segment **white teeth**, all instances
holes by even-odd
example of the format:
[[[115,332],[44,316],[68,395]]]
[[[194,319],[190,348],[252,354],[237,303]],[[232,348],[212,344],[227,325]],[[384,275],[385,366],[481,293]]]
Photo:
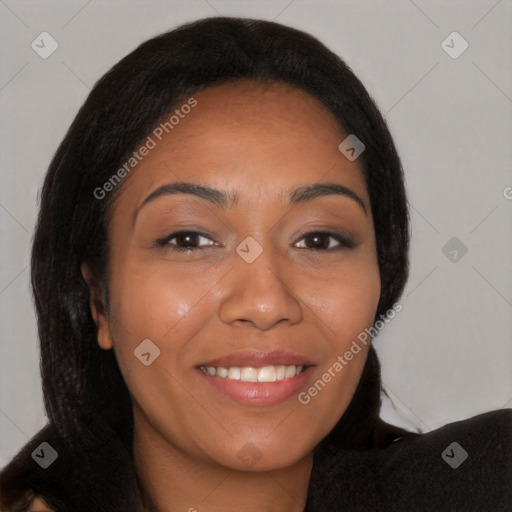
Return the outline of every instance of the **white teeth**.
[[[294,365],[290,365],[286,367],[285,372],[285,378],[289,378],[293,377],[296,373],[296,368]]]
[[[207,373],[211,376],[215,376],[216,374],[216,368],[215,368],[211,366],[206,366],[205,369]]]
[[[250,382],[255,382],[257,381],[258,371],[256,368],[250,367],[245,367],[241,369],[241,381]]]
[[[290,378],[300,374],[303,370],[303,366],[287,365],[279,365],[277,366],[267,366],[259,368],[249,367],[228,367],[230,368],[209,366],[201,367],[204,372],[213,377],[216,376],[224,379],[237,380],[248,382],[270,382],[279,381]]]
[[[231,367],[230,369],[229,367],[228,377],[226,378],[233,380],[240,380],[241,378],[241,371],[239,367]]]
[[[223,378],[227,378],[228,376],[228,369],[227,369],[223,367],[218,367],[216,372],[219,377]]]
[[[268,366],[260,369],[258,373],[258,382],[274,382],[276,379],[276,368],[272,366]]]

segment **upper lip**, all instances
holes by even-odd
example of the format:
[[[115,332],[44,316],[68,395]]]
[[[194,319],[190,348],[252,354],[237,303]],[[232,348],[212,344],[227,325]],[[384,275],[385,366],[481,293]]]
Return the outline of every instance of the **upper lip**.
[[[228,367],[251,367],[274,366],[284,365],[307,366],[311,366],[315,364],[307,357],[289,351],[281,350],[266,351],[256,350],[246,350],[227,355],[211,360],[200,365],[201,366]]]

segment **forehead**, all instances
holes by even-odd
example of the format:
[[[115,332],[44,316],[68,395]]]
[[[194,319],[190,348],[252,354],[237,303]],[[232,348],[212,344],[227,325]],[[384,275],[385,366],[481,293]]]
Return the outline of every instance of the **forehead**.
[[[290,148],[297,145],[299,139],[303,142],[305,137],[309,140],[304,150],[314,151],[319,144],[328,145],[337,141],[343,134],[340,126],[329,110],[317,99],[299,88],[280,82],[266,84],[243,80],[206,89],[194,95],[197,105],[180,123],[172,132],[171,136],[162,141],[169,150],[179,151],[191,136],[209,146],[212,141],[216,147],[222,136],[228,136],[232,142],[243,139],[247,148],[256,147],[256,142],[265,144],[270,147],[277,145]],[[257,136],[253,144],[249,140]]]
[[[181,108],[191,100],[187,97],[168,114],[150,135],[155,144],[149,153],[140,161],[124,184],[120,200],[124,197],[139,204],[151,190],[166,183],[182,181],[209,184],[220,188],[238,191],[244,198],[258,200],[272,196],[284,200],[285,192],[294,186],[322,181],[337,182],[353,188],[362,196],[366,196],[366,187],[359,163],[345,158],[338,149],[340,142],[347,136],[331,113],[318,99],[295,87],[282,83],[264,84],[244,80],[211,87],[192,95],[194,108]]]

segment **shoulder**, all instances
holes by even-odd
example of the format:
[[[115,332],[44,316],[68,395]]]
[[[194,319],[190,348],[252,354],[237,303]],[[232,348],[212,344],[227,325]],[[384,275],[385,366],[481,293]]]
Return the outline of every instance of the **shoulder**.
[[[60,498],[66,495],[64,484],[69,469],[66,463],[68,459],[64,444],[53,427],[47,425],[36,434],[0,472],[0,512],[32,512],[62,510],[67,510]]]
[[[0,512],[31,512],[30,501],[37,503],[36,498],[45,501],[50,509],[60,512],[104,510],[138,510],[142,504],[131,454],[118,433],[112,430],[83,428],[88,436],[80,438],[80,442],[66,441],[54,424],[49,424],[34,436],[0,472]]]
[[[458,462],[452,461],[448,466],[452,467],[456,465],[461,467],[463,458],[469,461],[470,457],[476,460],[501,461],[506,464],[512,464],[512,453],[505,451],[512,447],[512,409],[503,409],[482,414],[460,421],[450,423],[432,431],[423,434],[409,433],[398,439],[386,448],[390,456],[389,460],[416,452],[425,454],[432,453],[442,447],[441,461],[455,458]],[[463,451],[456,446],[450,447],[452,443],[459,445],[467,453],[467,458]],[[445,454],[443,449],[451,447]],[[455,455],[450,454],[453,450]]]
[[[358,449],[328,447],[316,454],[308,500],[308,512],[342,509],[348,512],[373,510],[378,511],[410,512],[435,511],[446,512],[466,510],[477,511],[508,512],[512,511],[512,408],[483,414],[461,421],[454,422],[427,433],[400,432],[384,446]]]
[[[380,493],[385,493],[390,503],[407,503],[408,510],[491,510],[495,512],[512,510],[512,408],[482,414],[465,420],[451,423],[427,433],[407,435],[380,452],[376,469],[378,476]]]

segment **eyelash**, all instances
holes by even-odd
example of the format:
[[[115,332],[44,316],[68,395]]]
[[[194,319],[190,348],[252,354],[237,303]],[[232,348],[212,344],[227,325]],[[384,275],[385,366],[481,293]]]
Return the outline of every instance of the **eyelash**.
[[[314,248],[308,250],[315,251],[331,251],[354,248],[356,245],[354,241],[342,234],[329,231],[321,231],[313,231],[302,233],[301,241],[305,238],[314,235],[321,235],[333,238],[340,244],[336,247],[324,249]],[[156,245],[159,247],[170,247],[172,251],[183,252],[187,252],[189,253],[201,250],[201,247],[189,248],[184,248],[173,245],[168,242],[180,235],[192,235],[211,239],[207,234],[196,231],[176,231],[169,235],[156,241]],[[307,247],[301,247],[301,249],[307,249]],[[209,248],[214,244],[210,244]]]

